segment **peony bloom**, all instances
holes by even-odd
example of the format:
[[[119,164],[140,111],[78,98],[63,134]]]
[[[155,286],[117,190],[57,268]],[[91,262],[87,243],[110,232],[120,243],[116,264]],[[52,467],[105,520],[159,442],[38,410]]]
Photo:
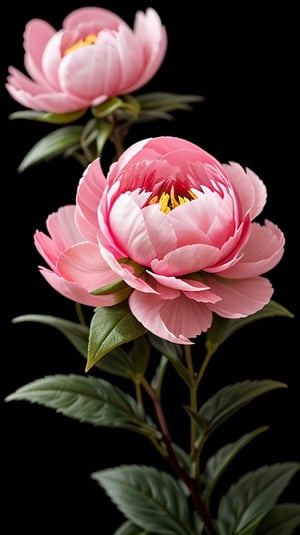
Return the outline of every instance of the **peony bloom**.
[[[21,105],[34,110],[62,114],[97,106],[110,97],[129,93],[145,85],[157,71],[164,58],[167,45],[167,37],[165,28],[155,10],[149,7],[144,14],[141,10],[136,13],[133,30],[117,15],[106,9],[95,7],[83,7],[72,12],[64,19],[61,31],[56,31],[46,20],[32,19],[26,26],[24,34],[24,64],[29,77],[10,65],[6,87],[10,95]]]
[[[96,306],[110,306],[127,298],[131,312],[146,329],[162,338],[178,343],[192,343],[190,339],[206,331],[211,326],[213,313],[225,318],[245,317],[256,312],[270,301],[273,291],[270,281],[262,275],[276,265],[283,256],[285,240],[283,233],[276,225],[267,220],[262,224],[252,221],[261,213],[266,201],[266,187],[254,172],[234,162],[223,165],[201,148],[186,140],[174,137],[156,137],[143,140],[132,145],[110,168],[106,178],[103,173],[98,159],[92,162],[86,170],[79,184],[75,206],[64,206],[47,219],[48,235],[37,230],[34,237],[35,245],[51,269],[40,267],[41,273],[52,287],[65,296],[86,305]]]

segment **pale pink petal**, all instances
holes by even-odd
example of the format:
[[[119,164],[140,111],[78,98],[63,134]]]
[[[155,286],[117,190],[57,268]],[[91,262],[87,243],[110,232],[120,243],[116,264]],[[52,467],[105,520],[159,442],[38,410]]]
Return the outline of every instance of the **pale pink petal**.
[[[132,312],[139,322],[143,324],[146,329],[160,337],[175,343],[184,344],[192,344],[189,338],[193,338],[205,331],[210,327],[212,320],[212,315],[207,306],[192,301],[181,295],[176,299],[162,300],[159,296],[153,295],[146,295],[135,290],[129,297],[129,306]]]
[[[75,282],[81,287],[90,292],[106,285],[116,282],[119,278],[114,271],[111,270],[101,256],[97,245],[85,242],[73,246],[65,251],[58,259],[57,268],[60,274],[64,279]]]
[[[228,164],[224,164],[223,166],[236,190],[240,200],[244,215],[249,213],[252,220],[260,214],[266,202],[266,186],[258,176],[251,170],[247,168],[244,170],[241,165],[235,162],[231,162]]]
[[[165,56],[167,47],[167,34],[166,29],[161,23],[161,21],[156,11],[152,8],[148,8],[145,13],[138,11],[134,22],[134,33],[136,37],[137,45],[137,49],[142,51],[144,58],[144,66],[139,78],[134,81],[131,85],[127,87],[127,92],[129,93],[146,84],[159,68],[161,65]]]
[[[82,7],[74,10],[68,14],[65,18],[63,22],[63,28],[67,30],[77,29],[77,27],[81,25],[94,24],[98,28],[104,28],[117,29],[119,24],[122,20],[119,16],[111,11],[104,8],[96,7],[91,7]]]
[[[182,291],[183,294],[190,299],[193,299],[194,301],[206,303],[210,302],[214,303],[220,300],[221,298],[210,291],[209,287],[206,283],[191,279],[185,278],[187,279],[159,275],[155,273],[146,271],[148,274],[147,281],[153,286],[150,281],[151,276],[155,280],[160,284],[153,287],[160,293],[162,299],[168,298],[172,297],[172,294],[166,294],[166,288],[170,288]],[[176,297],[175,293],[172,298]]]
[[[80,287],[75,283],[71,281],[67,281],[57,275],[53,272],[43,267],[39,267],[40,273],[54,290],[58,291],[62,295],[67,298],[84,305],[96,307],[99,306],[109,306],[113,305],[117,303],[117,296],[111,294],[109,295],[101,295],[103,296],[89,294],[86,290]]]
[[[26,24],[24,34],[24,50],[25,48],[24,64],[28,73],[32,78],[35,81],[49,89],[50,87],[44,73],[42,63],[44,49],[49,41],[56,33],[55,29],[46,21],[39,19],[32,19]]]
[[[269,281],[263,277],[254,277],[247,279],[239,279],[235,280],[229,279],[224,280],[215,278],[208,277],[207,281],[213,291],[223,299],[215,304],[208,305],[211,310],[223,317],[228,318],[238,318],[245,317],[258,311],[270,301],[273,293],[273,289]]]
[[[243,254],[239,262],[226,270],[222,272],[222,277],[231,278],[246,278],[256,276],[270,271],[273,267],[279,263],[284,253],[285,238],[281,230],[275,225],[269,221],[265,221],[265,226],[262,226],[257,223],[252,223],[250,236],[244,249]]]

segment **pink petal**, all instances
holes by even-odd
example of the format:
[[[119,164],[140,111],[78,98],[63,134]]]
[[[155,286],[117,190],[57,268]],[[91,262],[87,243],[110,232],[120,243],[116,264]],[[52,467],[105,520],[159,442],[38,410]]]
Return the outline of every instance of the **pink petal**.
[[[58,291],[62,295],[67,298],[84,305],[96,307],[99,306],[110,306],[116,304],[116,295],[104,295],[102,296],[89,294],[86,290],[80,287],[74,282],[65,280],[56,274],[49,270],[43,267],[39,267],[40,273],[54,290]]]
[[[161,300],[160,296],[145,294],[135,291],[129,296],[129,306],[132,312],[138,320],[143,324],[146,329],[160,337],[175,343],[184,344],[188,344],[193,343],[188,339],[195,337],[208,329],[212,321],[212,315],[209,309],[204,305],[196,303],[181,295],[177,299],[165,300]]]
[[[238,196],[240,200],[244,215],[249,213],[252,220],[260,214],[266,202],[266,198],[267,194],[265,185],[253,171],[247,168],[244,170],[241,165],[235,162],[231,162],[228,164],[224,164],[223,166],[230,180],[236,189]]]
[[[114,29],[117,29],[119,24],[122,20],[119,16],[111,11],[104,8],[96,7],[83,7],[74,10],[68,14],[65,18],[63,22],[63,29],[68,30],[77,29],[78,26],[86,24],[95,24],[99,27]]]
[[[194,273],[203,270],[206,266],[210,266],[218,261],[220,256],[220,251],[214,247],[207,245],[196,244],[192,245],[187,245],[174,250],[167,254],[165,256],[162,260],[154,259],[151,263],[151,267],[154,272],[162,275],[181,276],[190,273]]]
[[[222,272],[222,277],[231,278],[244,278],[253,277],[267,272],[277,265],[281,259],[284,253],[285,238],[281,230],[275,225],[269,221],[265,221],[265,226],[262,226],[257,223],[252,223],[250,236],[239,262],[226,270]]]
[[[273,293],[273,289],[270,283],[266,278],[260,277],[254,277],[247,279],[239,279],[235,280],[229,279],[220,279],[207,277],[207,283],[211,285],[211,290],[223,299],[215,304],[208,305],[211,311],[216,313],[225,318],[238,318],[245,317],[258,311],[269,302]]]
[[[26,24],[24,34],[24,45],[25,53],[24,62],[27,72],[33,79],[35,81],[49,89],[50,88],[44,74],[42,63],[43,53],[48,42],[56,33],[55,29],[46,21],[38,19],[32,19]]]
[[[75,282],[81,287],[90,292],[111,283],[116,282],[120,278],[108,266],[101,256],[97,245],[85,242],[73,246],[64,252],[60,257],[57,264],[57,268],[60,274],[64,279]]]
[[[106,179],[102,171],[100,163],[100,159],[96,159],[86,168],[78,186],[76,198],[76,208],[75,217],[76,223],[82,235],[89,241],[97,243],[97,236],[100,232],[97,213],[99,204],[103,195],[103,193],[107,185]]]

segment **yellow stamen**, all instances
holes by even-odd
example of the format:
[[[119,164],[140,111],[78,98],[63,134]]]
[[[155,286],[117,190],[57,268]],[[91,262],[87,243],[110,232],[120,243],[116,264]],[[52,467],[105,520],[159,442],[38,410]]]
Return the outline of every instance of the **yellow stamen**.
[[[66,55],[77,50],[78,49],[87,46],[95,44],[97,41],[97,36],[94,34],[90,34],[85,37],[85,38],[78,41],[64,51],[64,55]]]

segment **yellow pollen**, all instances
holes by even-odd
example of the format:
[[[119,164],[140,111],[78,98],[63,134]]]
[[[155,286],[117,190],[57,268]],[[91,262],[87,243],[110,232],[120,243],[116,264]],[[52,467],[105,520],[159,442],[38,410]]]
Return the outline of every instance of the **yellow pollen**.
[[[90,34],[85,37],[85,38],[80,40],[75,43],[70,47],[65,50],[64,55],[66,55],[77,50],[78,49],[87,46],[95,44],[97,41],[97,36],[94,34]]]
[[[176,197],[174,194],[174,189],[172,186],[170,193],[163,192],[159,198],[156,194],[148,203],[151,204],[159,203],[162,212],[168,214],[172,210],[177,207],[197,198],[197,197],[193,192],[189,190],[188,193],[189,197],[180,195]]]

